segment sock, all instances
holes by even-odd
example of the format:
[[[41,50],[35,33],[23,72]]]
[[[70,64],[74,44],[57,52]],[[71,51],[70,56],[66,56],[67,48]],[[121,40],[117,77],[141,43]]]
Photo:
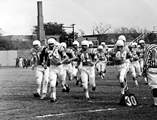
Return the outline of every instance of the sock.
[[[88,98],[89,98],[89,94],[88,89],[85,89],[85,97]]]

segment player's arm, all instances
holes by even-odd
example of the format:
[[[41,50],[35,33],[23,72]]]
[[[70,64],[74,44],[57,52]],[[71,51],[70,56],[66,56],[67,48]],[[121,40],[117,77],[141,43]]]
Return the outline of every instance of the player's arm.
[[[128,48],[127,50],[127,54],[126,58],[129,59],[133,57],[133,56],[130,50]]]
[[[77,64],[76,68],[78,68],[78,67],[81,63],[81,53],[79,52],[76,57],[77,57]]]
[[[99,62],[99,58],[97,53],[95,56],[95,62],[96,60],[95,64],[97,64]]]
[[[65,51],[61,51],[61,55],[62,53],[63,58],[60,62],[60,64],[61,64],[65,63],[68,59],[68,56],[67,56]]]
[[[71,51],[72,58],[68,60],[71,61],[69,62],[76,60],[77,60],[77,58],[74,52],[75,51]]]
[[[105,60],[105,62],[108,62],[107,56],[104,52]]]
[[[37,59],[36,61],[36,57],[34,56],[36,56],[34,52],[33,53],[33,49],[31,49],[30,53],[31,57],[31,61],[30,62],[32,70],[34,70],[34,68],[36,65],[35,66]]]
[[[46,47],[44,47],[41,53],[42,61],[42,65],[46,70],[47,66],[48,54],[46,54]]]
[[[115,61],[116,52],[116,48],[113,48],[112,50],[108,52],[108,60],[114,63]]]
[[[137,55],[137,51],[134,57],[134,60],[138,60],[139,58],[138,53]]]
[[[97,62],[98,58],[96,50],[93,54],[94,61]],[[94,63],[94,62],[93,61],[93,63]]]

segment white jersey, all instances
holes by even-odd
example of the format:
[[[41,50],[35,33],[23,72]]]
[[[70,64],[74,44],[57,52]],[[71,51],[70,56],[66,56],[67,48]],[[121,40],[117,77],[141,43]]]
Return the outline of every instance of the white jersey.
[[[46,50],[48,54],[48,58],[50,61],[50,65],[58,65],[59,61],[60,63],[62,59],[64,59],[62,58],[66,56],[66,54],[63,50],[62,52],[61,49],[60,50],[58,46],[54,46],[52,50],[51,51],[48,47],[47,49],[48,50]]]
[[[44,47],[43,46],[38,49],[38,50],[33,48],[31,49],[32,61],[34,65],[42,65],[43,59],[43,57],[42,52]]]

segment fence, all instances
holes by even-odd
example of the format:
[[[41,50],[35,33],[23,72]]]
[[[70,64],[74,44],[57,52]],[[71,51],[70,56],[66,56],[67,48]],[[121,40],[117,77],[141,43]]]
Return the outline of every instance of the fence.
[[[16,59],[17,57],[21,57],[29,59],[31,58],[30,54],[30,50],[10,50],[6,51],[0,51],[0,66],[15,66],[16,64]]]

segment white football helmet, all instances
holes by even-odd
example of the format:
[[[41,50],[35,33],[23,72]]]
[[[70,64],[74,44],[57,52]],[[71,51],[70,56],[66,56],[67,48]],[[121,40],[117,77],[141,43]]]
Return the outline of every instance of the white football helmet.
[[[97,49],[102,50],[103,48],[102,44],[101,46],[100,44]]]
[[[88,41],[89,43],[89,45],[93,45],[93,42],[92,41]]]
[[[37,45],[40,46],[41,46],[41,42],[38,40],[34,40],[33,42],[33,46]]]
[[[107,44],[105,42],[101,42],[101,45],[105,46]]]
[[[49,38],[48,40],[48,44],[56,44],[56,40],[53,38]]]
[[[145,41],[144,40],[140,40],[139,43],[142,44],[140,43],[145,43]]]
[[[137,43],[135,42],[134,41],[131,45],[131,47],[137,47]]]
[[[124,35],[120,35],[118,38],[118,40],[124,40],[122,41],[126,42],[126,37]]]
[[[118,40],[115,45],[118,46],[124,46],[124,41],[122,40]]]
[[[79,42],[75,40],[73,43],[73,45],[77,45],[78,48],[79,46]]]
[[[83,40],[81,43],[81,45],[85,45],[85,46],[89,47],[89,42],[87,40]]]
[[[67,48],[67,44],[64,42],[62,42],[61,45],[62,47]]]

